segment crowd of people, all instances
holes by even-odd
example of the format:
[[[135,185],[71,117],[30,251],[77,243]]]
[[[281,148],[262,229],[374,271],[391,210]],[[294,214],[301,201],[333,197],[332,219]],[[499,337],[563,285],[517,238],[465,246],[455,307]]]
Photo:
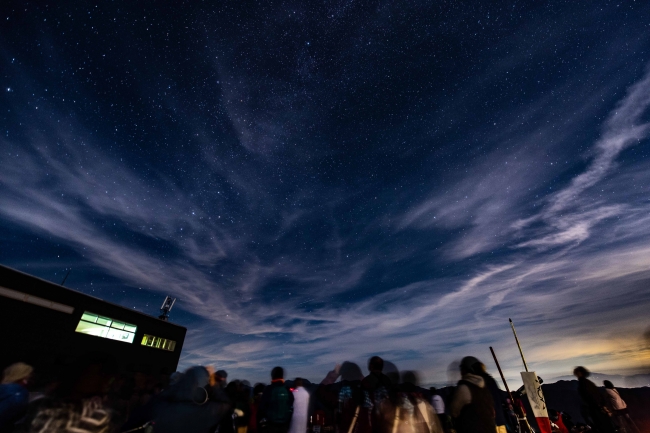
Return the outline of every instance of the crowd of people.
[[[271,372],[271,384],[252,384],[238,380],[229,381],[226,371],[197,366],[171,375],[166,382],[153,381],[145,375],[126,376],[115,369],[107,358],[87,359],[74,366],[41,373],[35,389],[33,384],[36,372],[27,364],[17,363],[5,368],[0,387],[0,433],[54,432],[85,433],[133,432],[152,433],[450,433],[498,433],[531,431],[521,397],[503,392],[481,362],[473,357],[464,357],[460,364],[461,379],[453,389],[421,388],[417,372],[407,371],[399,374],[392,364],[375,355],[368,362],[369,374],[365,375],[357,364],[345,362],[326,374],[320,384],[312,384],[300,377],[286,382],[283,368],[275,367]],[[567,414],[552,410],[548,411],[554,431],[565,433],[584,431],[609,432],[638,432],[627,411],[626,405],[611,382],[605,381],[605,394],[589,378],[589,372],[582,366],[575,369],[586,424],[574,425]]]

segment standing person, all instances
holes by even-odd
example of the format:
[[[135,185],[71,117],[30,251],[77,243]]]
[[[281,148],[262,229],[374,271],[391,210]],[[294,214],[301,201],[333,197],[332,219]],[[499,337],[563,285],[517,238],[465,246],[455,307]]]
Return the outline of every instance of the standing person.
[[[629,415],[627,406],[625,402],[621,397],[611,381],[605,380],[603,383],[605,387],[606,395],[610,408],[613,414],[613,417],[619,429],[619,432],[627,432],[629,431],[639,433],[639,430],[636,425],[632,420]]]
[[[429,389],[431,396],[431,403],[438,416],[444,415],[445,411],[445,404],[443,399],[438,393],[437,388],[431,386]]]
[[[32,376],[33,368],[25,363],[20,362],[8,366],[4,371],[0,388],[0,433],[11,432],[15,423],[25,415],[29,401],[29,393],[27,387],[28,382]]]
[[[590,427],[599,433],[614,433],[613,425],[608,415],[605,401],[598,388],[594,383],[587,379],[591,374],[585,367],[579,366],[574,369],[574,375],[578,380],[578,392],[583,403],[586,408],[589,420],[585,420]]]
[[[460,365],[461,379],[453,396],[449,409],[458,433],[494,433],[496,429],[494,403],[490,392],[486,387],[485,380],[479,375],[475,369],[480,362],[477,358],[469,356],[462,359]]]
[[[220,388],[226,388],[227,384],[227,379],[228,375],[226,371],[224,370],[217,370],[214,376],[215,385]]]
[[[392,432],[395,421],[395,402],[396,398],[392,381],[383,373],[384,365],[383,359],[378,356],[374,356],[369,360],[368,367],[370,374],[361,381],[361,388],[363,401],[360,410],[358,420],[358,433],[388,433]]]
[[[261,397],[265,388],[265,384],[257,383],[253,389],[252,396],[250,403],[250,414],[248,428],[248,433],[258,433],[258,409]]]
[[[493,400],[495,412],[495,421],[497,428],[497,433],[507,433],[506,423],[506,419],[504,411],[504,406],[506,403],[506,393],[501,390],[495,380],[487,371],[486,367],[483,363],[479,363],[474,366],[476,373],[484,379],[486,387],[489,390]]]
[[[154,396],[148,404],[132,416],[130,420],[123,426],[121,432],[139,428],[152,422],[156,433],[184,433],[188,432],[203,433],[210,433],[214,431],[230,409],[228,402],[213,400],[208,389],[210,375],[207,369],[201,366],[196,366],[188,369],[176,383],[161,393]]]
[[[258,409],[258,427],[265,433],[288,433],[289,427],[292,417],[294,400],[294,396],[286,387],[284,381],[284,371],[282,367],[274,367],[271,373],[272,380],[271,385],[267,386],[262,395]]]
[[[417,373],[413,371],[405,371],[402,376],[402,383],[397,386],[397,394],[395,414],[395,419],[396,425],[393,425],[393,433],[443,433],[443,429],[439,419],[434,408],[424,397],[425,390],[419,387],[419,379]]]
[[[317,407],[324,412],[322,420],[335,427],[336,431],[340,433],[356,432],[362,398],[361,395],[360,384],[364,377],[361,368],[353,362],[346,361],[340,365],[336,365],[333,370],[329,372],[320,384],[316,392],[317,402]],[[318,423],[321,419],[320,414],[315,412],[314,422]]]
[[[303,386],[304,382],[302,378],[296,378],[294,381],[294,388],[293,392],[294,400],[294,406],[289,433],[306,433],[307,429],[308,421],[309,404],[310,396]]]

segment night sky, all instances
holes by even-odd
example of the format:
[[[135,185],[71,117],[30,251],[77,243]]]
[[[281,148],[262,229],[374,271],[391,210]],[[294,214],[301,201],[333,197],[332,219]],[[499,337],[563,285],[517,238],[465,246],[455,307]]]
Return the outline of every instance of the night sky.
[[[493,345],[511,379],[523,368],[507,320],[513,317],[530,367],[547,379],[565,375],[581,363],[594,371],[630,374],[648,371],[650,360],[650,244],[650,3],[644,1],[592,2],[313,1],[127,2],[29,2],[8,0],[0,4],[0,263],[57,283],[72,269],[65,286],[156,316],[165,294],[178,297],[170,320],[189,328],[180,368],[199,363],[229,370],[229,379],[267,380],[270,367],[283,364],[289,377],[302,376],[318,382],[337,361],[353,360],[364,366],[368,357],[377,353],[403,369],[418,369],[426,383],[446,383],[450,364],[466,355],[478,356],[495,372],[488,347]]]

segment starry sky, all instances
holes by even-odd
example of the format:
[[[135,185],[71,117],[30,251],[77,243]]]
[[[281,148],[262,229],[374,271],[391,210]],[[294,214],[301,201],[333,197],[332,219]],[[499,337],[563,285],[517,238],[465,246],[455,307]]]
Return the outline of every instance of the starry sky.
[[[227,369],[233,377],[267,381],[270,368],[283,364],[289,375],[319,381],[333,365],[349,359],[363,364],[376,353],[403,369],[417,369],[426,383],[453,381],[453,362],[468,354],[479,357],[494,371],[488,347],[493,345],[509,378],[515,381],[522,366],[507,319],[513,317],[529,366],[547,379],[566,375],[578,364],[600,372],[631,374],[650,371],[650,3],[641,1],[547,2],[476,2],[401,0],[158,2],[40,2],[8,0],[0,5],[0,263],[58,283],[71,268],[66,286],[156,316],[165,294],[178,297],[170,320],[189,328],[180,367],[201,364]]]

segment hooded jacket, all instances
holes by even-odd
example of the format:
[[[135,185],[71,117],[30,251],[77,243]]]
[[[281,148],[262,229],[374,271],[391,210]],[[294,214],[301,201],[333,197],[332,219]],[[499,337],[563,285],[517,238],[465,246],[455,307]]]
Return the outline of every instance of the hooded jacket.
[[[458,433],[493,433],[496,429],[494,403],[490,392],[486,387],[484,379],[477,375],[468,373],[464,375],[458,385],[450,406],[450,414],[455,420],[455,425]]]

